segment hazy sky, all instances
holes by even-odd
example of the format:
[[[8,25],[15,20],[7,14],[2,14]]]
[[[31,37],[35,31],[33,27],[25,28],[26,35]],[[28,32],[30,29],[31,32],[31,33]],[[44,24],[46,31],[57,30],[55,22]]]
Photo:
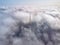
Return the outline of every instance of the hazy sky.
[[[47,5],[56,4],[60,4],[60,0],[0,0],[0,5],[8,5],[6,6],[15,5]]]

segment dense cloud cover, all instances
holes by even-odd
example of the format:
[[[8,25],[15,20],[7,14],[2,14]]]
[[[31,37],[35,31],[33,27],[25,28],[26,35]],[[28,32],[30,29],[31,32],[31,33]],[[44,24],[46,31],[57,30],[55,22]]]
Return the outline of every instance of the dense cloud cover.
[[[15,7],[13,8],[9,7],[5,8],[7,7],[1,7],[0,10],[0,45],[60,45],[60,12],[59,8],[53,8],[41,9],[25,7]]]

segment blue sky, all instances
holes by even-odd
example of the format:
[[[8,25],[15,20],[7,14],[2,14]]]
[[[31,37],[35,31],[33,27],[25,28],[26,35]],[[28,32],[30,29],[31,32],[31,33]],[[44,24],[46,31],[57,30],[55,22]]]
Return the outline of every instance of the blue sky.
[[[59,0],[0,0],[0,5],[9,5],[7,6],[12,5],[23,5],[32,4],[30,5],[35,4],[41,4],[45,5],[46,4],[50,4],[58,2],[60,2]]]

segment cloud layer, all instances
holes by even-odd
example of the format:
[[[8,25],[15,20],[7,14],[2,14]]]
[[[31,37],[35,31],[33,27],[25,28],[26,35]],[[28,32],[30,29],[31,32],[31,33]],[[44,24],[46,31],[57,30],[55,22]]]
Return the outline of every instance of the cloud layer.
[[[0,45],[60,45],[60,9],[58,8],[41,8],[27,7],[11,7],[13,8],[9,7],[1,7],[0,10]]]

